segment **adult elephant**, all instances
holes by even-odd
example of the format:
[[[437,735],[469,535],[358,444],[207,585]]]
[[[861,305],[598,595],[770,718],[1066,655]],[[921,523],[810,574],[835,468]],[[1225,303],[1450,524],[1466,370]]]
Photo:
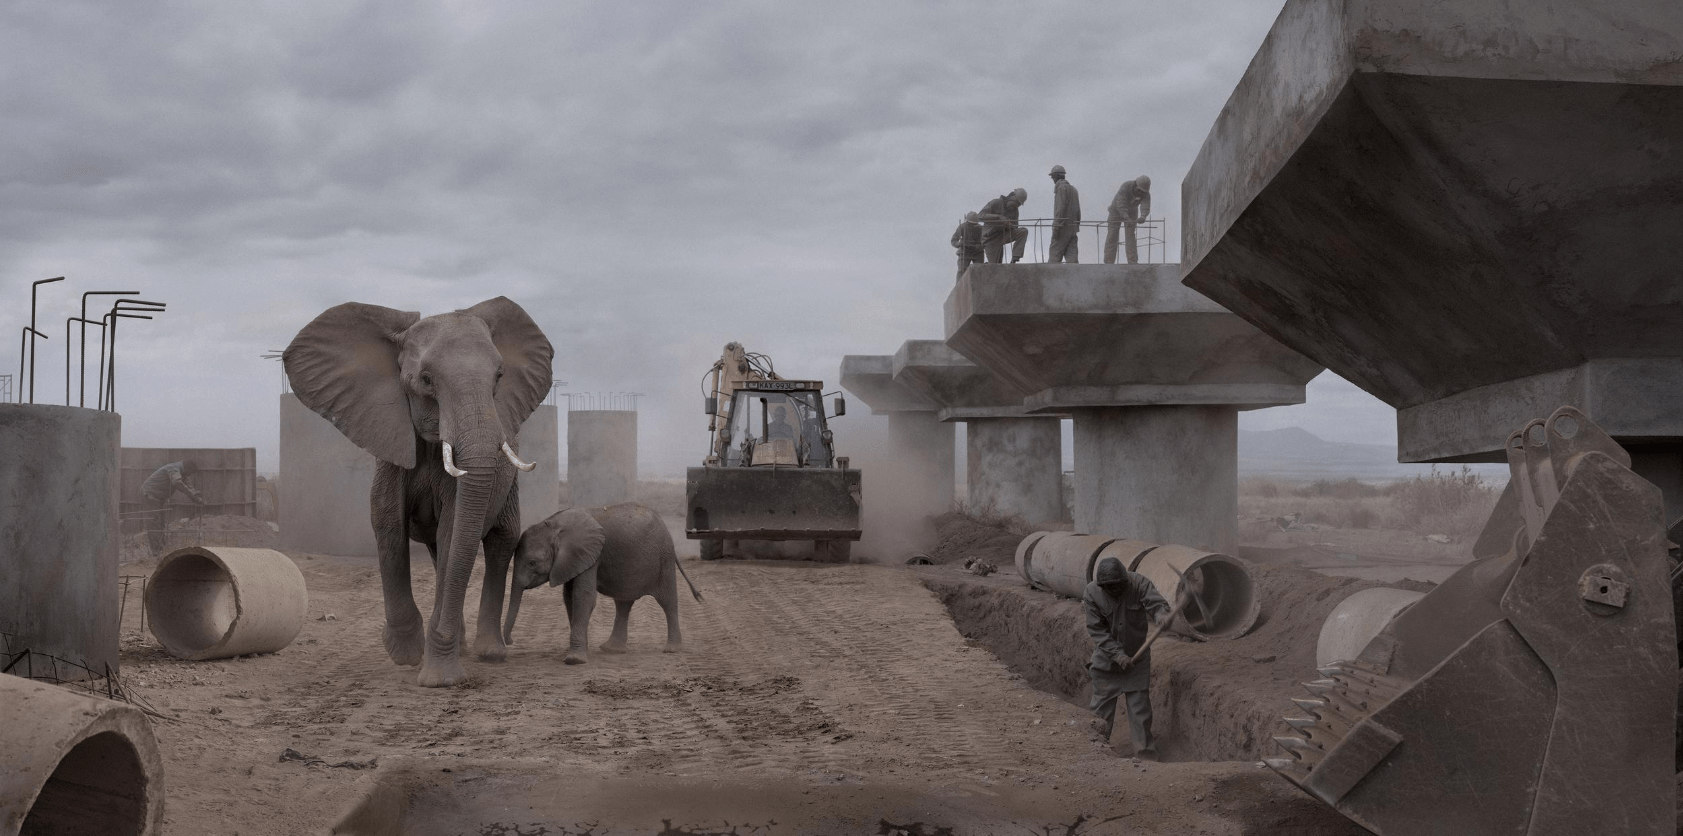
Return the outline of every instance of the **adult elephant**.
[[[370,304],[348,303],[329,308],[301,330],[283,354],[285,370],[297,397],[379,461],[369,503],[379,556],[386,616],[384,642],[390,658],[399,665],[421,664],[418,684],[430,687],[453,685],[467,676],[460,658],[465,594],[480,542],[484,544],[486,564],[474,650],[481,660],[500,661],[507,656],[499,625],[507,568],[521,531],[514,470],[530,470],[513,448],[520,427],[545,396],[551,384],[552,345],[519,305],[499,296],[464,310],[427,317]],[[437,581],[430,626],[423,624],[411,590],[409,540],[425,544],[432,555]]]

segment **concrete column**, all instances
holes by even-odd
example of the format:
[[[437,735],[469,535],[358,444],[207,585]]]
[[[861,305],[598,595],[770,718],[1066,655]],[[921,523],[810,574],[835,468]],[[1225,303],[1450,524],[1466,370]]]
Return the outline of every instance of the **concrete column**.
[[[547,518],[559,509],[559,458],[558,407],[554,405],[540,405],[521,427],[518,440],[519,452],[522,459],[537,465],[531,472],[518,473],[518,485],[522,528]]]
[[[14,653],[26,649],[67,659],[95,670],[118,669],[118,514],[120,417],[114,413],[81,408],[23,404],[0,404],[0,451],[5,451],[5,464],[0,467],[0,549],[5,565],[0,574],[0,631],[12,635]]]
[[[1043,418],[980,418],[967,420],[967,505],[973,510],[1020,516],[1031,524],[1060,520],[1062,515],[1061,454],[1061,429],[1059,420]]]
[[[1237,475],[1237,409],[1229,406],[1137,406],[1073,410],[1075,437],[1075,529],[1081,532],[1187,546],[1232,555],[1236,547]]]
[[[943,513],[951,509],[954,500],[956,479],[955,428],[953,424],[940,422],[934,412],[890,412],[889,417],[889,432],[892,454],[898,465],[891,476],[902,488],[893,492],[920,517]]]
[[[568,445],[568,475],[572,507],[586,508],[633,501],[637,479],[637,412],[627,410],[577,410],[569,412]]]

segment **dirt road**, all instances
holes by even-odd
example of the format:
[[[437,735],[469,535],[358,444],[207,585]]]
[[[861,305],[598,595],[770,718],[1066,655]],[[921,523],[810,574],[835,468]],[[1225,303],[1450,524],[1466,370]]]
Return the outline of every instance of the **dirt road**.
[[[609,656],[596,650],[609,632],[613,608],[606,601],[595,610],[590,664],[563,665],[566,634],[558,590],[530,593],[507,663],[471,663],[472,683],[449,690],[415,687],[415,669],[394,667],[381,649],[382,609],[373,562],[299,555],[311,596],[310,621],[296,642],[278,654],[208,663],[182,663],[139,643],[137,606],[125,616],[124,676],[134,690],[180,721],[155,724],[165,759],[169,833],[265,835],[322,832],[377,776],[422,775],[450,792],[424,790],[416,804],[416,833],[890,833],[897,826],[907,833],[1338,833],[1343,822],[1252,763],[1138,765],[1116,758],[1090,736],[1086,712],[1027,686],[984,649],[967,645],[935,597],[906,570],[876,566],[684,561],[707,601],[683,598],[684,653],[663,654],[664,623],[653,601],[639,602],[632,619],[630,653]],[[379,761],[372,771],[279,760],[286,748],[333,763]],[[423,562],[414,567],[419,601],[431,602],[432,569]],[[125,575],[151,568],[128,564]]]

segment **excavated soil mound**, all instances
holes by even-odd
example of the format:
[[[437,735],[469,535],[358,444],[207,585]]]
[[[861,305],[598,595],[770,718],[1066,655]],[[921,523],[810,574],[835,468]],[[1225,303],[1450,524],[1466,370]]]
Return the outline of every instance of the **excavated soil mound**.
[[[959,564],[970,558],[977,558],[994,564],[1002,570],[1014,562],[1016,547],[1031,530],[1026,526],[1013,524],[1008,520],[976,517],[958,512],[949,512],[933,518],[937,545],[927,554],[935,564]]]
[[[1352,593],[1379,585],[1424,591],[1433,585],[1410,581],[1391,584],[1328,576],[1289,566],[1251,565],[1251,571],[1262,606],[1260,618],[1251,633],[1238,639],[1203,643],[1171,638],[1159,642],[1153,649],[1152,698],[1161,751],[1170,760],[1256,760],[1277,754],[1270,738],[1283,728],[1280,717],[1293,709],[1290,698],[1308,695],[1300,683],[1317,678],[1314,655],[1320,628],[1333,608]],[[1002,566],[999,574],[981,578],[944,565],[916,569],[925,585],[945,604],[962,634],[984,646],[1032,684],[1085,707],[1090,692],[1085,668],[1091,649],[1080,601],[1029,588],[1017,573]]]

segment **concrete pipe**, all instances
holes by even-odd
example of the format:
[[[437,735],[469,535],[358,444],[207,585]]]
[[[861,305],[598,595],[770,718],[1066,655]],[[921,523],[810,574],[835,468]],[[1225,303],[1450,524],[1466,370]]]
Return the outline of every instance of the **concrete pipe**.
[[[1230,639],[1244,635],[1256,622],[1260,610],[1249,571],[1244,561],[1225,554],[1207,552],[1179,545],[1164,545],[1145,553],[1134,570],[1150,579],[1171,606],[1180,596],[1183,574],[1195,595],[1185,606],[1176,621],[1174,630],[1201,639]]]
[[[1025,581],[1034,586],[1034,580],[1030,573],[1030,568],[1037,544],[1051,532],[1037,531],[1026,536],[1016,549],[1015,560],[1018,569]]]
[[[1392,588],[1376,587],[1357,592],[1344,599],[1332,612],[1323,624],[1318,638],[1316,657],[1317,667],[1323,667],[1335,662],[1356,659],[1371,640],[1394,618],[1422,597],[1424,593]]]
[[[146,715],[133,706],[14,676],[0,674],[0,752],[4,752],[5,768],[0,770],[0,836],[26,836],[30,834],[61,834],[65,836],[149,836],[162,832],[164,796],[161,759]]]
[[[1098,562],[1107,557],[1117,557],[1125,568],[1138,562],[1139,556],[1157,547],[1153,543],[1066,532],[1037,532],[1025,538],[1018,548],[1017,556],[1019,568],[1032,586],[1072,597],[1082,597],[1085,587],[1093,578]]]
[[[307,610],[307,590],[302,574],[290,558],[275,550],[222,547],[187,547],[171,552],[162,559],[147,585],[146,600],[151,631],[167,651],[179,658],[195,661],[277,651],[287,646],[302,629]]]

